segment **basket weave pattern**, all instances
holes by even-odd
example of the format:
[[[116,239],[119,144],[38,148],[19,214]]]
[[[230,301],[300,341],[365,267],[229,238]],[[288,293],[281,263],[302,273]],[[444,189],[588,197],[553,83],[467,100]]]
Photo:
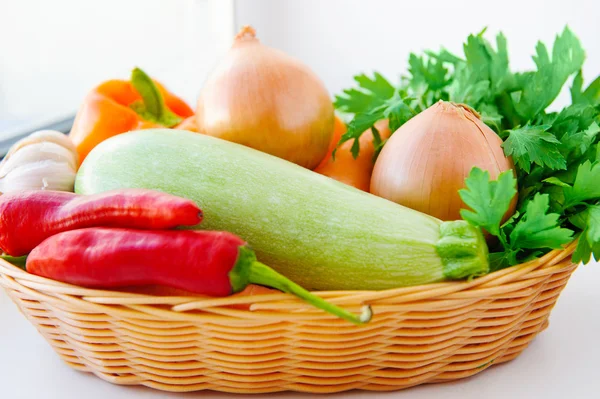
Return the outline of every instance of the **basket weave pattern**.
[[[18,307],[68,365],[116,384],[143,385],[166,391],[211,390],[242,393],[263,393],[289,390],[322,393],[359,389],[379,391],[400,389],[424,383],[449,381],[474,375],[490,366],[514,359],[548,323],[549,313],[576,266],[569,261],[575,243],[561,251],[554,251],[537,260],[487,275],[468,282],[450,282],[382,291],[342,291],[317,293],[332,302],[357,312],[363,304],[371,304],[376,316],[368,325],[357,327],[314,308],[288,294],[269,294],[245,297],[216,298],[198,297],[165,297],[85,289],[33,276],[0,260],[0,283]]]

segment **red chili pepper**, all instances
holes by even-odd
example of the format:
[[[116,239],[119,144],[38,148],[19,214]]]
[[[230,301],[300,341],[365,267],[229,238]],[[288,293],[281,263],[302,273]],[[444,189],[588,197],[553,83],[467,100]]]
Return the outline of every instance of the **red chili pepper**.
[[[90,196],[83,196],[65,192],[36,190],[11,193],[0,196],[0,248],[9,255],[20,256],[27,254],[45,239],[60,232],[88,227],[121,227],[158,230],[174,228],[178,226],[194,226],[202,221],[202,211],[193,201],[157,191],[138,189],[128,189],[124,190],[112,191]]]
[[[47,239],[33,250],[27,259],[26,268],[30,273],[52,279],[85,287],[106,289],[144,285],[163,285],[203,295],[224,296],[241,291],[250,283],[272,287],[295,295],[318,307],[353,323],[361,324],[371,319],[371,310],[367,306],[359,317],[312,294],[267,266],[257,261],[255,254],[242,239],[228,232],[206,231],[144,231],[129,229],[103,228],[89,228],[60,233]]]

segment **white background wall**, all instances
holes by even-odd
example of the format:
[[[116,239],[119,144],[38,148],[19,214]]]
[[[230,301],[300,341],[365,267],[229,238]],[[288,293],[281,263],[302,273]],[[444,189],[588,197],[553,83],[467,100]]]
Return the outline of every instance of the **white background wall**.
[[[195,102],[196,96],[208,72],[230,45],[234,31],[244,24],[254,24],[262,41],[296,56],[314,68],[334,95],[352,83],[352,76],[358,72],[377,70],[394,79],[406,72],[408,52],[444,46],[457,53],[469,33],[477,32],[487,25],[491,39],[500,28],[507,35],[512,65],[516,68],[532,67],[531,55],[538,38],[548,42],[568,23],[587,49],[586,78],[600,74],[600,25],[597,21],[600,5],[592,0],[519,0],[486,1],[468,0],[430,0],[425,2],[385,0],[74,0],[0,0],[0,119],[24,119],[73,112],[87,91],[102,80],[114,77],[126,77],[133,66],[141,66],[191,103]]]
[[[462,44],[470,33],[476,33],[488,26],[487,37],[493,41],[497,32],[501,29],[507,37],[512,67],[518,69],[533,67],[532,55],[537,41],[552,42],[556,34],[568,24],[580,39],[587,54],[584,74],[590,80],[600,74],[600,3],[596,0],[436,0],[420,1],[373,0],[236,0],[236,25],[253,24],[263,42],[283,50],[305,61],[323,78],[331,93],[338,93],[344,88],[352,84],[352,76],[359,72],[377,70],[393,80],[406,71],[409,52],[427,49],[439,49],[441,45],[456,53],[462,52]]]
[[[126,78],[133,67],[138,66],[165,83],[169,88],[191,101],[195,99],[205,77],[219,55],[229,47],[233,36],[233,0],[0,0],[0,119],[20,119],[74,112],[86,92],[102,81],[113,78]]]

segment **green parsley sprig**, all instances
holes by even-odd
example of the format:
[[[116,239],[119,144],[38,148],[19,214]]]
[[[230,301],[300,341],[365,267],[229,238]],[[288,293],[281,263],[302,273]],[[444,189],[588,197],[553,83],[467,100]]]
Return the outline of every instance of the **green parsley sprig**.
[[[577,38],[567,26],[556,38],[551,48],[538,41],[533,58],[535,68],[529,71],[513,72],[510,67],[506,37],[499,32],[493,45],[484,38],[485,31],[469,36],[463,46],[463,56],[457,56],[444,49],[409,55],[407,73],[395,86],[378,72],[371,77],[363,74],[355,78],[358,86],[345,91],[335,99],[336,109],[353,117],[339,144],[353,139],[352,153],[356,157],[360,150],[358,140],[363,132],[372,127],[378,120],[389,119],[392,132],[423,110],[440,100],[464,103],[477,110],[483,119],[502,139],[505,154],[515,161],[516,177],[511,173],[501,174],[496,181],[490,181],[488,173],[477,169],[472,170],[460,195],[469,208],[462,211],[462,218],[498,238],[489,251],[494,269],[510,266],[539,256],[552,249],[559,248],[578,237],[578,245],[572,260],[587,262],[592,258],[600,259],[600,103],[600,76],[585,87],[582,69],[586,54]],[[556,113],[546,111],[571,78],[571,104]],[[518,186],[518,206],[514,216],[506,214]],[[374,133],[375,146],[379,149],[386,144]]]

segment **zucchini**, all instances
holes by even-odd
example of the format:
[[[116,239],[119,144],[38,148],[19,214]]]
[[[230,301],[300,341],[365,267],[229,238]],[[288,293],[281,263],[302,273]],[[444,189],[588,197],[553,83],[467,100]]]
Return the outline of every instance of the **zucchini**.
[[[76,181],[76,193],[91,194],[119,188],[145,188],[158,190],[195,200],[204,212],[204,221],[198,228],[230,231],[244,238],[256,252],[260,260],[307,288],[321,290],[375,290],[464,278],[488,273],[487,247],[480,230],[462,221],[445,222],[359,190],[286,161],[244,146],[203,135],[179,130],[153,129],[123,134],[104,141],[89,154],[79,171]]]

